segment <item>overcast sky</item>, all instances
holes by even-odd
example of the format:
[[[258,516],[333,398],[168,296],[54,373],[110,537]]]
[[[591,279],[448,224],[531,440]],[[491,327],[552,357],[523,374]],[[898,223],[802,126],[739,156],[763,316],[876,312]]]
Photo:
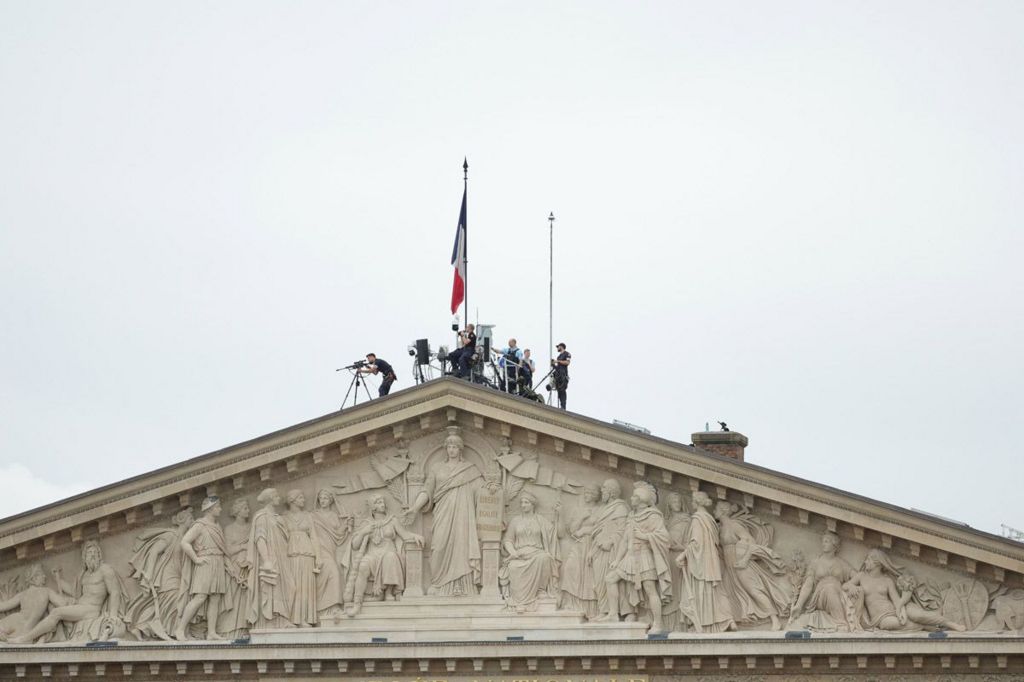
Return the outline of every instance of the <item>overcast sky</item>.
[[[548,221],[555,214],[555,336],[573,352],[569,408],[600,420],[623,419],[681,443],[718,418],[750,437],[747,461],[878,499],[950,517],[998,534],[1001,522],[1024,529],[1021,390],[1024,275],[1024,2],[698,2],[694,3],[48,2],[0,0],[0,494],[0,516],[18,512],[337,410],[348,380],[334,370],[372,350],[397,365],[400,389],[412,386],[407,344],[420,337],[449,342],[450,254],[462,191],[462,159],[469,157],[469,293],[472,316],[548,357]]]

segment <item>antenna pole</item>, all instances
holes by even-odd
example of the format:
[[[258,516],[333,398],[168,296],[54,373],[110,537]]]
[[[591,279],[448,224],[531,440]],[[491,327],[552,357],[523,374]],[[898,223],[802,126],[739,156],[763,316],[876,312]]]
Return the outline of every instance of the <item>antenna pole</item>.
[[[549,367],[554,358],[553,329],[553,226],[555,218],[551,211],[548,218],[549,222]],[[548,393],[548,405],[552,404],[552,397],[550,387]]]

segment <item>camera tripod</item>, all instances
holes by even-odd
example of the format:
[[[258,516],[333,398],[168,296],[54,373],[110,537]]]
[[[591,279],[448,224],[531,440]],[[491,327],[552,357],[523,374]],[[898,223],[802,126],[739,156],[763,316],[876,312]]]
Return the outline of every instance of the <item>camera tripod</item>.
[[[556,367],[552,367],[537,383],[532,390],[536,393],[538,388],[544,384],[546,380],[554,374]],[[552,404],[551,396],[552,392],[551,388],[547,388],[548,397],[547,404]]]
[[[367,400],[373,400],[366,385],[366,382],[359,370],[360,365],[353,364],[347,367],[340,368],[335,371],[349,370],[352,375],[352,378],[340,409],[345,409],[350,393],[353,400],[352,404],[353,408],[358,403],[359,388],[362,387]]]

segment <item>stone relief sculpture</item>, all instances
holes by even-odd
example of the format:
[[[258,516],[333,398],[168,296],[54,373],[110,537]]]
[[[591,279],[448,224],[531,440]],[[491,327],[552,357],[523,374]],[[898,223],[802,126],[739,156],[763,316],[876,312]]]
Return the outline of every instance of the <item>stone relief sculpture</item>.
[[[57,575],[59,590],[69,597],[64,605],[57,606],[42,620],[22,635],[8,639],[13,643],[31,643],[42,637],[71,641],[109,639],[124,633],[124,588],[119,577],[111,566],[103,562],[102,550],[96,540],[87,540],[82,547],[82,561],[84,566],[73,585],[65,582]],[[61,632],[57,630],[63,625],[66,629]]]
[[[24,575],[0,579],[0,642],[83,641],[124,637],[168,640],[241,638],[256,630],[300,627],[357,627],[365,602],[403,602],[400,613],[439,601],[422,599],[422,589],[439,598],[480,595],[473,608],[526,613],[543,620],[556,608],[560,624],[570,620],[647,622],[652,633],[675,631],[709,634],[738,629],[780,630],[783,626],[842,632],[865,630],[894,634],[925,629],[1019,633],[1024,627],[1024,591],[905,558],[909,571],[878,549],[854,549],[841,558],[839,537],[830,531],[820,538],[821,553],[808,563],[813,538],[807,529],[781,519],[779,547],[772,527],[744,507],[697,492],[692,495],[692,515],[681,492],[668,491],[663,511],[656,508],[657,490],[644,480],[634,485],[629,505],[621,499],[621,479],[609,478],[597,486],[599,472],[515,451],[507,438],[496,455],[474,434],[468,451],[458,427],[448,427],[440,460],[436,440],[426,437],[411,453],[406,441],[370,454],[353,468],[368,469],[337,484],[333,474],[300,480],[287,496],[287,510],[274,487],[261,491],[253,519],[245,496],[230,500],[231,523],[220,527],[221,501],[211,495],[202,502],[198,521],[189,506],[174,514],[171,522],[109,539],[103,546],[114,559],[108,566],[97,543],[90,539],[71,555],[53,557],[68,573],[82,571],[71,586],[58,576],[53,590],[41,565],[31,564]],[[422,513],[430,544],[406,525]],[[513,498],[520,513],[508,519],[503,500]],[[578,504],[562,502],[564,493],[580,493]],[[127,590],[116,569],[132,579]],[[859,571],[850,565],[865,554]],[[580,489],[574,477],[589,483]]]
[[[229,574],[235,581],[240,580],[241,575],[238,567],[228,555],[228,550],[224,534],[217,520],[223,511],[219,498],[212,496],[205,499],[201,507],[202,515],[185,534],[180,543],[185,556],[181,587],[181,598],[189,601],[184,605],[174,636],[180,641],[187,639],[186,628],[202,607],[206,605],[206,639],[211,640],[223,639],[217,631],[217,623],[221,611],[222,599],[228,590]]]
[[[406,517],[408,523],[416,513],[433,510],[430,562],[431,578],[430,594],[446,596],[476,595],[481,579],[481,549],[476,524],[476,495],[484,484],[483,474],[477,466],[465,460],[463,456],[464,444],[457,427],[449,427],[449,434],[445,440],[446,459],[432,467],[427,474],[424,486]]]
[[[224,528],[224,534],[227,556],[237,567],[238,573],[237,580],[228,580],[221,606],[222,610],[217,619],[217,631],[223,636],[233,639],[242,638],[248,634],[248,592],[246,588],[249,577],[249,565],[247,555],[250,531],[249,523],[250,509],[248,501],[244,498],[237,498],[232,505],[230,515],[234,520]]]
[[[596,522],[595,516],[601,497],[601,488],[596,485],[589,485],[584,488],[579,513],[572,519],[567,521],[563,517],[560,500],[555,504],[556,520],[556,527],[559,537],[567,539],[568,543],[560,569],[560,587],[558,609],[581,611],[587,619],[593,619],[600,615],[596,594],[593,583],[594,577],[588,559],[590,552],[592,537]]]
[[[791,614],[789,625],[797,625],[825,631],[850,631],[859,629],[858,625],[850,620],[851,603],[842,586],[853,577],[854,571],[850,564],[836,555],[841,543],[836,533],[826,532],[821,537],[821,554],[808,566],[806,576]]]
[[[283,522],[276,509],[282,502],[275,488],[267,488],[258,495],[257,502],[263,506],[253,517],[247,552],[247,561],[250,568],[247,586],[249,601],[247,621],[255,628],[278,628],[290,626],[293,587],[288,559],[288,541]]]
[[[521,453],[513,451],[511,438],[505,437],[496,460],[501,470],[502,485],[505,491],[505,504],[511,504],[527,482],[565,492],[577,494],[581,491],[582,485],[570,479],[564,474],[541,464],[537,454],[532,452]]]
[[[656,507],[657,495],[653,486],[642,481],[635,484],[631,502],[632,510],[628,517],[605,580],[608,602],[607,620],[618,621],[621,614],[628,620],[636,620],[638,608],[645,604],[651,623],[650,634],[662,634],[666,632],[662,616],[663,605],[672,601],[672,579],[670,565],[670,540],[662,512]]]
[[[351,494],[374,489],[387,488],[398,503],[404,507],[408,505],[407,471],[413,462],[408,455],[408,443],[401,439],[397,445],[397,455],[391,455],[386,451],[375,453],[369,458],[370,470],[358,475],[335,484],[334,487],[339,494]]]
[[[34,629],[46,615],[49,608],[67,605],[68,601],[65,597],[46,587],[47,578],[43,565],[36,563],[30,566],[26,575],[27,587],[0,603],[0,613],[17,609],[0,620],[0,641],[6,641],[10,638],[16,639]]]
[[[194,522],[192,507],[186,507],[172,516],[173,528],[146,529],[136,537],[128,563],[132,570],[131,575],[139,584],[140,591],[127,605],[127,618],[132,632],[140,639],[154,636],[168,641],[177,627],[178,615],[183,605],[179,603],[183,563],[181,540]]]
[[[375,598],[387,601],[396,601],[405,589],[405,580],[402,556],[402,541],[410,541],[422,548],[424,538],[403,528],[395,517],[388,512],[387,504],[383,495],[377,494],[369,500],[370,514],[368,520],[354,531],[352,538],[354,564],[357,568],[349,607],[347,612],[350,617],[359,613],[369,586],[370,594]]]
[[[535,610],[538,598],[545,596],[555,597],[557,590],[559,548],[554,523],[536,513],[537,497],[529,492],[524,492],[519,495],[521,514],[511,520],[504,535],[502,546],[506,556],[499,573],[499,583],[508,606],[518,612]]]
[[[928,609],[915,594],[916,582],[890,559],[881,549],[874,548],[868,552],[860,572],[856,574],[844,585],[844,589],[851,597],[854,621],[864,629],[895,630],[918,630],[926,628],[943,628],[958,631],[965,631],[964,625],[945,619],[937,609]],[[938,599],[932,602],[938,607]]]
[[[735,620],[725,587],[720,550],[720,537],[718,525],[708,509],[712,503],[710,497],[700,490],[692,495],[694,510],[691,519],[690,531],[685,550],[675,558],[682,571],[683,593],[684,600],[680,601],[680,610],[698,633],[718,633],[736,629]]]
[[[601,495],[602,505],[593,515],[593,528],[591,532],[589,552],[585,561],[591,572],[590,580],[593,585],[599,613],[608,613],[608,598],[605,580],[612,558],[612,553],[616,548],[624,530],[626,521],[630,511],[628,506],[621,498],[621,486],[616,479],[607,479],[601,486]]]
[[[1015,632],[1019,635],[1024,635],[1024,589],[1008,589],[1003,584],[994,590],[991,599],[992,613],[989,617],[989,622],[985,624],[987,630],[999,632]]]
[[[723,568],[724,585],[730,596],[734,618],[737,622],[754,623],[769,619],[772,631],[782,628],[782,619],[788,615],[792,598],[792,589],[786,577],[786,568],[782,559],[769,547],[772,537],[771,528],[745,511],[741,511],[737,506],[723,500],[716,503],[714,514],[719,523]]]
[[[678,492],[670,492],[667,496],[667,513],[666,524],[670,540],[670,549],[673,557],[685,550],[688,541],[691,521],[691,515],[686,509],[682,494]],[[679,604],[685,601],[681,567],[673,560],[670,566],[672,573],[673,600],[665,606],[663,615],[667,629],[677,631],[686,631],[688,627],[688,621],[682,613]]]
[[[301,490],[293,489],[287,493],[288,512],[283,516],[287,543],[287,554],[291,577],[291,624],[300,627],[312,626],[318,622],[317,593],[317,576],[320,572],[323,562],[319,550],[319,544],[313,540],[313,522],[311,514],[305,510],[305,495]]]
[[[317,492],[315,509],[312,515],[314,534],[322,561],[320,572],[316,574],[318,614],[321,620],[325,617],[339,615],[344,604],[344,591],[347,578],[351,565],[351,545],[349,541],[354,525],[354,518],[339,508],[333,494],[324,488]]]

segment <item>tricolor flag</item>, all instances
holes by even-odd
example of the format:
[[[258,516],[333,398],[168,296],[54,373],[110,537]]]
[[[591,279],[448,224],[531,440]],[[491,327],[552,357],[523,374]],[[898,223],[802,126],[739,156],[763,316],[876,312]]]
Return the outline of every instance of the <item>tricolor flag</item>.
[[[455,314],[459,306],[464,302],[466,283],[466,237],[467,215],[467,204],[466,189],[464,195],[453,250],[451,262],[455,269],[451,300],[451,313]]]

